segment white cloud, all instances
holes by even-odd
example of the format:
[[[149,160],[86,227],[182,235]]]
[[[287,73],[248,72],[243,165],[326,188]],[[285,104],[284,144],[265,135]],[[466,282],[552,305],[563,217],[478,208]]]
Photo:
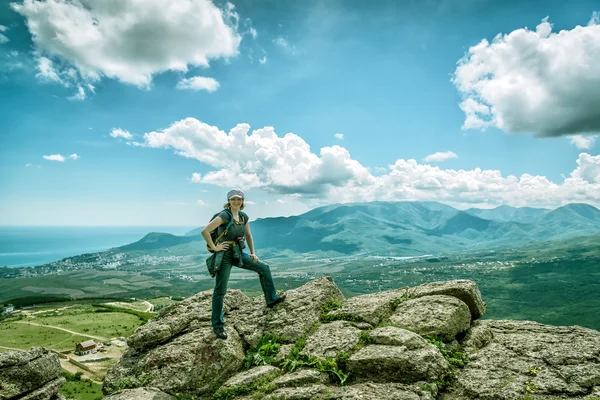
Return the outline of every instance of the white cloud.
[[[39,72],[35,76],[44,80],[54,81],[65,85],[65,84],[58,74],[54,67],[53,61],[48,58],[44,57],[38,57],[38,67]]]
[[[459,105],[466,117],[462,129],[485,129],[489,127],[496,127],[508,133],[533,133],[537,136],[557,136],[596,132],[600,131],[600,116],[597,105],[600,101],[600,34],[599,15],[595,13],[587,26],[577,26],[572,29],[553,33],[551,25],[545,17],[534,31],[525,28],[515,30],[506,35],[498,34],[491,43],[484,38],[478,45],[472,46],[459,62],[452,80],[463,96],[463,102]]]
[[[120,128],[113,128],[110,134],[110,136],[115,138],[120,137],[125,138],[123,139],[131,140],[133,136],[132,135],[132,134],[127,131]]]
[[[200,183],[201,181],[201,174],[197,173],[193,173],[191,179],[190,177],[190,182],[193,183]]]
[[[40,166],[36,164],[31,163],[27,163],[26,165],[25,163],[25,167],[34,167],[39,168]]]
[[[226,132],[190,117],[176,122],[164,130],[146,133],[141,147],[173,149],[177,155],[197,160],[213,168],[211,172],[191,176],[198,183],[211,184],[221,187],[239,187],[244,190],[258,189],[284,196],[292,195],[311,207],[330,202],[421,200],[442,201],[458,207],[476,204],[481,206],[500,205],[551,207],[570,202],[585,202],[600,205],[600,157],[581,152],[577,161],[578,167],[561,183],[554,183],[544,176],[535,176],[525,173],[519,177],[511,175],[504,177],[499,170],[463,170],[443,169],[427,164],[420,164],[413,159],[398,159],[387,168],[375,167],[379,175],[372,175],[367,168],[351,158],[347,149],[337,145],[323,148],[316,154],[302,138],[290,132],[279,138],[272,126],[250,131],[249,124],[241,123]]]
[[[425,162],[440,162],[453,158],[458,158],[457,154],[451,151],[446,151],[448,152],[437,152],[433,154],[431,154],[427,156],[422,160]]]
[[[267,57],[265,56],[263,56],[259,61],[260,64],[265,64],[267,61]]]
[[[249,31],[253,39],[256,39],[258,35],[258,33],[256,29],[251,27]]]
[[[8,37],[0,33],[0,44],[3,44],[8,42],[9,41]],[[9,29],[6,26],[0,25],[0,32],[4,32]]]
[[[236,56],[241,39],[238,29],[239,18],[232,3],[227,3],[224,9],[219,9],[209,0],[193,0],[174,2],[170,0],[71,1],[55,0],[36,1],[24,0],[22,4],[11,3],[12,9],[25,17],[37,51],[43,57],[60,61],[61,71],[58,76],[71,68],[80,79],[90,83],[106,77],[143,88],[148,88],[154,75],[166,71],[188,71],[188,66],[209,66],[209,60]]]
[[[198,199],[200,200],[197,200],[196,204],[200,206],[208,205],[204,202],[205,201]]]
[[[335,138],[339,139],[340,140],[344,139],[344,135],[340,133],[336,133],[335,135],[334,133]]]
[[[295,46],[290,44],[287,40],[282,37],[278,37],[272,41],[274,43],[286,51],[287,51],[293,54],[296,54],[296,48]]]
[[[47,160],[54,161],[64,162],[66,158],[60,154],[55,154],[51,155],[43,155],[42,157]]]
[[[194,77],[183,79],[179,81],[176,87],[178,89],[186,89],[199,91],[200,90],[207,90],[208,92],[212,92],[216,91],[219,87],[219,82],[212,78],[208,77],[194,76]]]
[[[68,158],[75,160],[79,159],[80,158],[82,157],[80,156],[75,153],[74,153],[70,155],[69,156]]]
[[[85,100],[86,96],[86,95],[85,91],[81,85],[78,85],[77,88],[77,92],[73,95],[68,98],[70,100],[76,100],[81,101]]]
[[[594,144],[597,138],[597,136],[596,136],[572,135],[570,139],[570,143],[575,144],[578,149],[590,149]]]
[[[8,42],[9,41],[8,37],[0,33],[0,44],[3,44]],[[6,26],[0,25],[0,32],[4,32],[9,29]]]
[[[592,156],[586,153],[580,153],[577,161],[578,167],[571,173],[571,177],[575,179],[579,179],[586,182],[590,184],[600,184],[600,155]]]
[[[283,37],[279,37],[275,39],[274,38],[273,42],[283,48],[287,49],[289,46],[289,45],[286,39],[282,38]]]

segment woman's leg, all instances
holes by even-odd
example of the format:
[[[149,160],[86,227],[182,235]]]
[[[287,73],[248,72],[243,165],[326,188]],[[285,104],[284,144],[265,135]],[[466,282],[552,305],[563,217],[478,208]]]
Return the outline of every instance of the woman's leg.
[[[261,261],[255,262],[252,259],[247,253],[242,253],[243,269],[251,270],[258,273],[261,285],[265,298],[266,303],[269,304],[273,303],[278,297],[275,289],[269,266],[265,263]]]
[[[224,297],[226,293],[232,265],[231,255],[226,253],[223,257],[220,267],[215,276],[215,284],[212,299],[212,311],[211,322],[213,328],[224,328],[224,322],[223,308],[224,304]]]

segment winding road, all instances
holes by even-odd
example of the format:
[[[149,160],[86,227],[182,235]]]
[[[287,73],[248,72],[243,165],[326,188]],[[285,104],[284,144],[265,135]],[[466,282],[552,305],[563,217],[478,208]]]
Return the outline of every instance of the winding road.
[[[142,301],[149,307],[144,311],[146,312],[150,312],[154,310],[154,305],[151,303],[147,301]]]
[[[8,347],[4,346],[0,346],[0,348],[4,349],[13,350],[25,351],[27,350],[16,348]]]

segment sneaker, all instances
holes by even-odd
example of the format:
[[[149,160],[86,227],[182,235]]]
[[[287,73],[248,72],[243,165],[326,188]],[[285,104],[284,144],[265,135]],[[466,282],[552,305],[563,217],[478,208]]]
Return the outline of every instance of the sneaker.
[[[222,328],[214,328],[213,330],[217,338],[222,339],[227,339],[227,335],[225,329],[221,327]]]
[[[284,292],[282,295],[278,297],[275,301],[267,305],[268,308],[272,308],[279,303],[285,300],[286,296],[286,295]]]

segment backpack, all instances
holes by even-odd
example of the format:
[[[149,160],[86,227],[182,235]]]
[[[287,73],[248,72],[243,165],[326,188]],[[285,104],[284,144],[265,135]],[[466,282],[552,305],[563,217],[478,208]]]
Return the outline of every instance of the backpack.
[[[230,215],[230,220],[220,234],[217,232],[224,226],[223,224],[218,227],[209,233],[212,239],[214,244],[217,245],[219,240],[226,235],[229,229],[234,221],[233,215],[229,209],[222,210],[226,212]],[[241,211],[239,211],[239,216],[245,226],[248,219],[247,215]],[[209,222],[215,219],[221,212],[219,212],[212,216]],[[207,250],[212,253],[214,252],[207,243]]]

